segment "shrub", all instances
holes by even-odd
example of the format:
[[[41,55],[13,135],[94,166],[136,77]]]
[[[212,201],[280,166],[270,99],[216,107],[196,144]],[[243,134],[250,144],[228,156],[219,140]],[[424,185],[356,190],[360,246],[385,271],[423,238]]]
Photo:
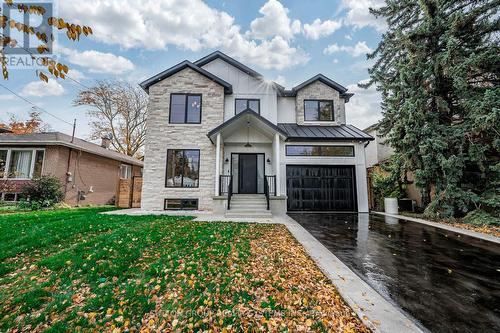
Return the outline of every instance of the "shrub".
[[[64,194],[62,190],[62,185],[59,179],[53,176],[45,176],[32,181],[23,187],[21,193],[22,200],[20,202],[20,206],[26,209],[37,210],[47,208],[51,208],[62,201],[64,197]]]

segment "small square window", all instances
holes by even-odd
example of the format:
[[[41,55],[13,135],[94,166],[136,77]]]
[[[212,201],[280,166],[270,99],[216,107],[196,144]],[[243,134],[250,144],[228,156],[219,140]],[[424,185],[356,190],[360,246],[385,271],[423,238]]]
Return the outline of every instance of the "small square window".
[[[249,110],[257,113],[260,114],[260,100],[258,99],[235,99],[235,113],[236,115],[244,111],[245,111]]]

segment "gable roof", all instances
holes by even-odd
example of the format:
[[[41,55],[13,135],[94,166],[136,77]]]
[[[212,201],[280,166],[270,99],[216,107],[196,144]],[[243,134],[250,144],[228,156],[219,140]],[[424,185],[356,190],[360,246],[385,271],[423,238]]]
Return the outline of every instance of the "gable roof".
[[[207,135],[211,140],[214,135],[218,133],[225,128],[241,119],[246,116],[250,116],[254,117],[261,122],[276,132],[280,133],[283,137],[287,138],[287,133],[279,127],[260,115],[256,112],[248,109],[233,117],[211,130]]]
[[[232,94],[232,85],[195,64],[194,64],[187,60],[182,62],[154,76],[140,83],[140,86],[149,94],[149,87],[154,84],[167,78],[175,74],[184,69],[189,68],[206,77],[224,87],[225,94]]]
[[[374,138],[356,127],[351,125],[323,126],[301,125],[293,123],[279,123],[278,127],[286,133],[289,141],[298,140],[321,140],[325,141],[348,140],[356,140],[369,141],[374,140]]]
[[[297,92],[302,89],[311,84],[317,81],[321,82],[326,85],[339,92],[341,97],[345,99],[346,103],[355,94],[347,93],[347,88],[334,81],[322,74],[318,74],[313,77],[309,79],[298,85],[290,90],[280,89],[281,96],[288,97],[292,97],[296,96]]]
[[[233,58],[225,54],[220,51],[216,51],[194,62],[195,65],[201,67],[217,59],[220,59],[230,64],[245,73],[255,78],[259,79],[263,79],[263,75],[257,72],[245,65],[239,62]]]
[[[75,137],[73,141],[71,136],[58,132],[46,132],[42,133],[37,133],[18,135],[4,133],[0,134],[0,146],[14,145],[23,146],[63,146],[83,151],[92,154],[134,165],[143,166],[143,162],[139,160],[121,153],[101,147],[102,146]]]

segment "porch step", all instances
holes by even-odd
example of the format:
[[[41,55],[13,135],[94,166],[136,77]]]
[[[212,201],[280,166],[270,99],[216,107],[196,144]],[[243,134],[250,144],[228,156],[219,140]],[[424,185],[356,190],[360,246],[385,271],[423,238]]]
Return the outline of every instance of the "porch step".
[[[266,197],[261,194],[236,194],[231,199],[231,209],[226,211],[225,216],[229,218],[271,218],[272,214],[267,208],[267,204]]]
[[[235,211],[231,210],[226,212],[225,217],[230,218],[271,218],[272,216],[271,212],[269,211],[257,211],[247,212]]]

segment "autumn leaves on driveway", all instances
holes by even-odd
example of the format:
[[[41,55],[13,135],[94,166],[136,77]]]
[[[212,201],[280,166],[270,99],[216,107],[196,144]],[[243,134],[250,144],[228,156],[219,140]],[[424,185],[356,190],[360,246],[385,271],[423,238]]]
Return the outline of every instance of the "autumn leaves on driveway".
[[[304,251],[283,226],[234,223],[206,223],[192,222],[190,218],[158,216],[113,216],[97,214],[104,209],[81,209],[0,216],[0,332],[78,331],[89,332],[179,332],[304,331],[368,332],[368,330],[342,300],[329,280],[325,278]]]

